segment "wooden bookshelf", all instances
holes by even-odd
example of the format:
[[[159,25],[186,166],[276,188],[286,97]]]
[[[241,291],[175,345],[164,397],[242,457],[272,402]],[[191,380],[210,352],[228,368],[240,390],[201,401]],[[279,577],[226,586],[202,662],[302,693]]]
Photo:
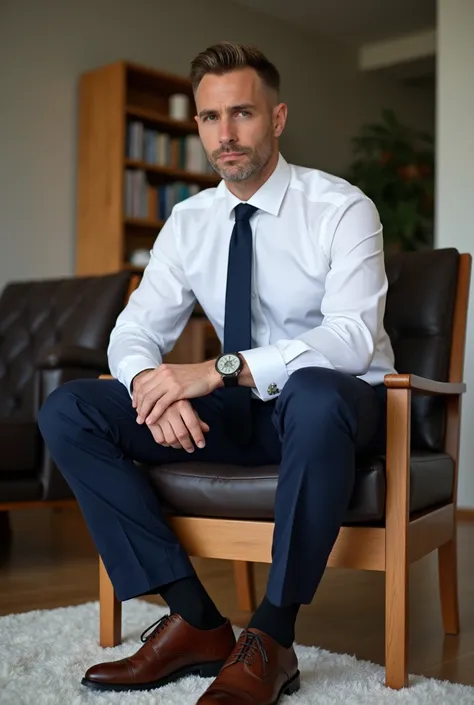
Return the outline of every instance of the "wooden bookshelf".
[[[157,220],[149,218],[140,218],[126,217],[124,222],[126,226],[132,227],[145,228],[150,228],[156,231],[160,230],[164,224],[165,220]]]
[[[185,134],[198,132],[197,124],[194,120],[178,121],[166,115],[164,115],[154,110],[132,105],[126,105],[126,114],[130,117],[143,120],[145,124],[150,124],[169,131],[171,133]]]
[[[204,170],[189,170],[183,162],[187,139],[196,141],[198,131],[194,116],[194,103],[191,83],[188,79],[125,61],[119,61],[83,74],[79,81],[76,252],[76,275],[111,273],[125,269],[136,273],[138,283],[143,269],[130,263],[131,253],[137,249],[150,249],[169,215],[170,205],[168,197],[185,198],[190,185],[195,190],[216,186],[220,177]],[[168,141],[165,165],[147,159],[145,150],[138,159],[130,156],[130,122],[140,122],[145,130],[162,133]],[[201,339],[200,347],[204,350],[203,335],[210,335],[208,320],[200,316],[187,327],[178,346],[180,359],[187,348],[193,350],[192,356],[195,360],[199,346],[195,341],[196,336]],[[173,93],[184,93],[190,98],[190,110],[186,120],[178,121],[169,116],[169,99]],[[130,177],[138,171],[143,184],[139,210],[130,207]],[[189,340],[190,330],[194,331],[193,342]],[[179,163],[175,162],[179,142]],[[201,327],[202,334],[195,331]]]
[[[175,181],[187,181],[195,183],[199,183],[205,188],[215,186],[218,182],[213,174],[202,174],[177,168],[152,164],[146,162],[129,159],[125,159],[125,166],[130,168],[143,170],[149,173],[153,173]]]

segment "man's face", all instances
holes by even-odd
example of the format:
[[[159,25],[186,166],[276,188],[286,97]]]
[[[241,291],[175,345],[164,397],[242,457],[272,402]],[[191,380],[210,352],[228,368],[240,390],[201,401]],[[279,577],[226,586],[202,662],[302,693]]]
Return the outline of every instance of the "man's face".
[[[263,170],[278,147],[278,137],[281,132],[280,125],[275,126],[279,112],[273,92],[264,85],[256,72],[250,68],[244,68],[220,75],[208,74],[203,77],[196,92],[197,120],[202,143],[211,164],[224,180],[232,182],[242,181],[253,177]]]

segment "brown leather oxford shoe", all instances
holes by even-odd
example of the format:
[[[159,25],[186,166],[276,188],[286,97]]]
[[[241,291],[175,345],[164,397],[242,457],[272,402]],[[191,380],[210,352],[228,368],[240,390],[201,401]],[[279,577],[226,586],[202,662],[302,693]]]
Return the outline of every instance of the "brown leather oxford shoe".
[[[193,627],[177,614],[172,614],[164,617],[143,632],[142,637],[144,644],[134,655],[120,660],[98,664],[89,668],[82,680],[82,684],[95,689],[120,691],[129,690],[145,690],[157,688],[190,674],[206,677],[216,676],[234,648],[236,642],[230,621],[213,630],[200,630]],[[155,627],[148,637],[144,637],[151,627]]]
[[[300,688],[300,676],[296,654],[293,647],[287,648],[283,647],[265,633],[257,629],[251,628],[242,632],[235,648],[215,680],[198,701],[197,705],[268,705],[276,705],[283,694],[292,694]]]

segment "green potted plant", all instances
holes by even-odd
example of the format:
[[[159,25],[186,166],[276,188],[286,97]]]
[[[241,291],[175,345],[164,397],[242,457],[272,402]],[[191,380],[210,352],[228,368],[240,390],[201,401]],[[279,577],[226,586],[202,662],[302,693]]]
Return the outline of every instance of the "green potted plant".
[[[411,128],[400,123],[392,110],[383,110],[381,123],[365,125],[352,141],[354,159],[345,178],[357,186],[373,200],[378,209],[384,230],[384,241],[387,250],[415,250],[433,247],[434,215],[434,141],[431,135]]]

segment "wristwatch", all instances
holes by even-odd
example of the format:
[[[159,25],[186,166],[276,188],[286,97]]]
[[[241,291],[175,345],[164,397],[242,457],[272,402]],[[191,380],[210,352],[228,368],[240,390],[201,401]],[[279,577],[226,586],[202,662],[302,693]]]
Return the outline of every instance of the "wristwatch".
[[[233,387],[238,386],[238,377],[243,368],[244,365],[242,357],[237,353],[225,353],[216,358],[215,367],[221,376],[225,387]]]

